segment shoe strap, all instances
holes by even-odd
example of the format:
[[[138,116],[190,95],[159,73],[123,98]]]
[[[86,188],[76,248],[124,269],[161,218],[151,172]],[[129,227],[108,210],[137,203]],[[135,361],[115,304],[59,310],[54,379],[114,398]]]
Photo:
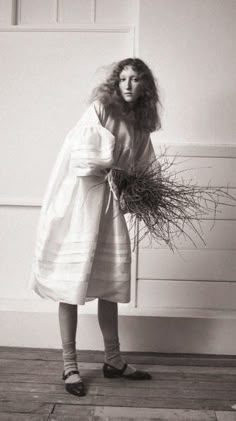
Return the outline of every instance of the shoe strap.
[[[109,369],[114,371],[115,372],[119,373],[119,375],[122,375],[126,369],[127,367],[127,363],[125,363],[123,367],[120,369],[111,365],[107,363],[105,365],[108,369],[109,371]]]
[[[127,367],[127,363],[126,362],[121,370],[120,368],[120,372],[122,375],[125,371]]]
[[[79,371],[77,370],[73,370],[71,371],[66,374],[65,373],[64,371],[63,376],[64,381],[65,380],[69,378],[71,376],[75,374],[78,374],[79,376]]]

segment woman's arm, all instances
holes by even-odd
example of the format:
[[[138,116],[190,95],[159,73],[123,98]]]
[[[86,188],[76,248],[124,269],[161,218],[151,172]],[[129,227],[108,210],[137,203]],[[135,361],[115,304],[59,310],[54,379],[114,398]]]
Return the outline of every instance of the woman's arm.
[[[72,138],[72,146],[70,162],[70,170],[78,176],[101,176],[107,174],[107,170],[111,168],[113,164],[113,152],[115,143],[115,139],[112,133],[105,128],[101,123],[96,107],[92,105],[85,114],[74,130]]]

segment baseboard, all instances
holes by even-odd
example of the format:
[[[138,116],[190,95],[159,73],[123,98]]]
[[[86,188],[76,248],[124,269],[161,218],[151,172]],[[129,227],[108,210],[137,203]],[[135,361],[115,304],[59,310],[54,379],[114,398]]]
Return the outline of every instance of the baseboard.
[[[236,354],[236,326],[234,320],[229,320],[177,317],[173,318],[169,317],[142,317],[120,316],[119,321],[119,327],[121,350],[129,352],[193,353],[223,355],[232,355]],[[28,347],[37,348],[51,348],[56,349],[61,348],[61,343],[59,331],[58,318],[57,313],[19,312],[1,311],[0,316],[1,333],[0,342],[0,346]],[[90,315],[80,314],[78,320],[77,350],[103,350],[103,342],[96,315]]]

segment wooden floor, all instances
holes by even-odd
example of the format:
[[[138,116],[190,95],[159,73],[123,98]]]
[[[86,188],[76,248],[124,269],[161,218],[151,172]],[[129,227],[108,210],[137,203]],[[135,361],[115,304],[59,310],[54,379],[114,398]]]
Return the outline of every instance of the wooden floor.
[[[101,371],[103,356],[101,352],[82,351],[79,355],[79,365],[81,373],[87,386],[87,396],[78,398],[67,393],[64,389],[64,384],[61,379],[62,363],[60,350],[44,350],[24,348],[5,348],[0,348],[0,421],[7,421],[93,421],[127,420],[148,421],[152,420],[165,421],[236,421],[236,357],[230,357],[187,355],[146,354],[134,353],[123,354],[127,361],[133,364],[138,368],[148,370],[153,376],[153,380],[140,382],[121,379],[106,379],[102,377]]]

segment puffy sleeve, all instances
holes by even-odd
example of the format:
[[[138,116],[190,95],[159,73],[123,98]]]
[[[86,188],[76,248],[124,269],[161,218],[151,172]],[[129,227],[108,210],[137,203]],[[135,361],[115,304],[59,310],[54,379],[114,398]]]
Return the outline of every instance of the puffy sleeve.
[[[94,107],[90,107],[89,111],[82,119],[75,128],[72,137],[72,145],[70,163],[70,170],[78,176],[101,176],[106,174],[106,170],[111,168],[113,164],[113,152],[115,143],[115,139],[112,133],[103,127],[95,111]]]

